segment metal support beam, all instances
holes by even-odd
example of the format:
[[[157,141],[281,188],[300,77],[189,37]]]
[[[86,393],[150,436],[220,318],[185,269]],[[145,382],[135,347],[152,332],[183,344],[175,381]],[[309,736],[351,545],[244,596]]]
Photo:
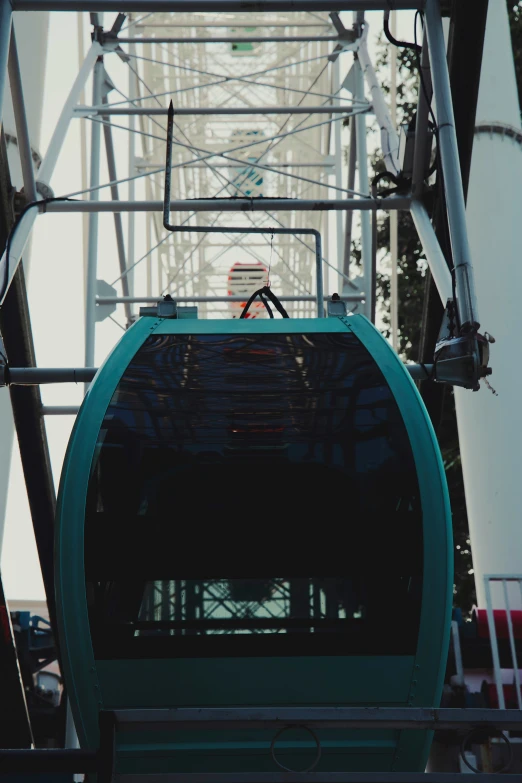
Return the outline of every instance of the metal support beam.
[[[358,198],[350,201],[339,199],[315,200],[275,198],[262,198],[246,199],[242,198],[177,200],[170,203],[170,211],[191,212],[233,212],[300,211],[358,210],[369,211],[375,208],[386,210],[394,209],[407,210],[411,207],[411,198],[406,197],[390,197],[382,199]],[[161,201],[120,201],[116,204],[112,201],[64,201],[53,202],[41,207],[42,212],[68,213],[89,212],[161,212],[163,205]]]
[[[123,294],[126,298],[130,295],[129,284],[127,273],[127,267],[125,253],[125,246],[121,213],[115,211],[114,216],[114,220],[116,239]],[[103,117],[106,122],[103,127],[109,178],[111,182],[116,183],[117,179],[116,163],[115,156],[111,125],[108,117]],[[117,183],[111,186],[111,193],[113,201],[119,201],[119,191]],[[130,324],[132,317],[131,309],[128,303],[125,306],[125,315],[127,323]]]
[[[83,89],[85,83],[91,72],[96,59],[102,51],[99,43],[93,42],[89,51],[72,87],[61,113],[46,154],[39,171],[39,181],[49,184],[72,117],[74,108]],[[19,264],[38,213],[37,207],[29,210],[21,217],[11,241],[9,259],[8,261],[5,250],[0,260],[0,281],[7,280],[7,285],[3,288],[3,281],[0,285],[0,307]],[[2,19],[0,16],[0,51],[4,32],[2,28]],[[40,202],[40,210],[44,209],[43,202]],[[0,12],[4,6],[0,0]],[[0,55],[0,74],[1,72],[1,53]]]
[[[367,193],[370,189],[368,173],[367,132],[365,114],[355,116],[356,130],[356,148],[359,180],[358,185],[360,191]],[[362,271],[362,288],[369,293],[371,263],[372,263],[370,214],[366,211],[361,211],[361,249]],[[360,100],[364,99],[364,77],[361,65],[356,58],[354,63],[355,87],[355,93],[354,97]],[[345,209],[356,209],[357,198],[350,202],[344,201]],[[369,318],[369,301],[366,302],[364,312]],[[371,199],[372,207],[375,207],[375,200]]]
[[[426,0],[426,27],[429,46],[432,77],[437,114],[439,148],[444,178],[448,220],[451,244],[455,270],[457,305],[462,327],[471,329],[480,327],[475,294],[472,263],[466,225],[465,203],[459,159],[445,43],[442,26],[439,0]]]
[[[4,96],[8,62],[12,21],[12,5],[11,0],[0,0],[0,113],[2,108]]]
[[[431,273],[442,301],[443,307],[445,307],[448,299],[452,297],[452,282],[451,273],[443,253],[426,209],[420,201],[413,200],[411,204],[411,214],[427,259]]]
[[[473,14],[469,15],[467,6],[460,3],[452,3],[448,43],[448,63],[454,110],[461,174],[465,197],[467,191],[474,138],[476,111],[483,49],[488,9],[488,0],[473,0]],[[427,274],[419,351],[419,360],[425,362],[431,360],[439,334],[444,308],[440,301],[438,292],[431,276]],[[444,386],[427,382],[421,385],[421,394],[436,430],[441,422],[444,402]],[[445,256],[452,266],[451,249],[447,247],[447,219],[444,201],[439,194],[433,217],[433,225]],[[438,187],[442,190],[440,182]]]
[[[0,374],[0,385],[19,386],[38,386],[43,384],[92,382],[99,368],[46,368],[30,367],[28,368],[9,368],[4,374]],[[405,368],[416,381],[426,378],[431,373],[432,365],[404,364]],[[189,302],[244,301],[245,297],[176,297],[176,302]],[[60,412],[68,414],[78,411],[78,406],[42,406],[41,411],[44,415]],[[282,302],[305,301],[314,301],[315,297],[309,296],[284,296],[278,297]],[[157,299],[145,297],[141,298],[132,298],[132,302],[148,302],[157,303]],[[121,302],[121,298],[110,298],[111,303]],[[346,297],[341,298],[346,301]]]
[[[76,416],[79,410],[80,406],[78,404],[73,406],[42,406],[40,412],[42,416],[51,415],[69,415]]]
[[[145,44],[196,44],[219,43],[295,43],[318,42],[334,42],[338,43],[343,41],[337,35],[323,36],[304,35],[302,36],[268,36],[243,36],[239,37],[229,36],[203,37],[187,37],[183,38],[169,37],[155,37],[151,38],[143,37],[130,38],[120,37],[116,39],[111,37],[107,37],[108,42],[113,44],[116,40],[118,44],[126,43]],[[198,26],[190,24],[191,28]]]
[[[350,137],[348,167],[348,178],[347,187],[348,191],[353,191],[355,187],[356,161],[356,123],[353,119],[350,124]],[[347,209],[345,220],[344,256],[343,265],[343,273],[345,277],[350,277],[350,272],[351,248],[352,242],[353,212]],[[349,199],[353,198],[353,194],[349,193],[347,197]],[[345,281],[342,288],[347,287]]]
[[[37,200],[37,195],[31,148],[27,119],[24,100],[20,67],[16,42],[15,30],[13,25],[11,32],[8,67],[11,92],[16,127],[17,137],[24,187],[24,193],[28,202],[33,202]]]
[[[342,167],[343,160],[342,137],[342,126],[338,121],[334,126],[332,130],[335,164],[334,175],[337,188],[342,189]],[[345,237],[344,224],[345,212],[339,211],[335,215],[336,225],[336,266],[342,274],[344,262],[344,241]],[[333,73],[333,94],[340,94],[341,86],[340,57],[336,57],[332,65]],[[339,274],[339,282],[335,284],[342,288],[343,283],[343,279]],[[340,96],[338,102],[338,106],[333,106],[332,111],[340,106],[341,102]]]
[[[522,723],[522,710],[498,710],[470,708],[374,707],[248,707],[244,708],[221,708],[123,709],[114,711],[118,732],[173,730],[183,730],[278,729],[285,725],[305,725],[313,729],[357,729],[434,730],[447,731],[459,729],[488,728],[494,727],[502,730],[519,730]],[[310,776],[321,780],[323,775],[344,776],[348,773],[314,773]],[[397,773],[398,780],[407,779],[408,773]],[[389,772],[379,773],[384,781]],[[354,773],[354,780],[360,775],[362,773]],[[229,773],[223,773],[224,781]],[[311,774],[305,773],[304,780]],[[292,777],[301,773],[292,773]],[[243,776],[239,772],[238,779]]]
[[[297,0],[235,0],[11,0],[14,11],[90,11],[94,12],[109,11],[139,12],[194,13],[206,12],[210,13],[239,12],[260,12],[283,11],[291,12],[363,10],[372,11],[383,11],[389,9],[389,0]],[[425,0],[394,0],[394,9],[417,10],[424,7]]]
[[[26,701],[24,684],[21,673],[10,616],[0,574],[0,621],[3,631],[0,635],[0,687],[2,695],[0,702],[0,747],[6,746],[10,748],[28,748],[32,746],[34,741]]]
[[[68,383],[91,382],[97,372],[97,368],[88,367],[82,368],[54,368],[22,367],[10,368],[0,364],[0,386],[11,386],[15,385],[20,386],[28,386],[55,383]]]
[[[350,114],[361,111],[361,107],[350,105],[287,106],[252,107],[230,107],[226,106],[216,107],[200,107],[186,108],[180,107],[175,110],[175,116],[224,115],[250,115],[255,114],[259,115],[298,114],[308,115],[315,114]],[[126,108],[106,108],[95,106],[78,106],[75,110],[75,115],[80,117],[101,116],[167,116],[169,110],[157,107],[149,108],[138,107]]]
[[[89,215],[88,251],[85,300],[85,367],[93,366],[95,351],[95,325],[96,307],[95,302],[97,282],[98,225],[99,220],[98,211],[94,209]],[[94,123],[91,132],[90,188],[97,188],[100,182],[100,166],[101,126]],[[101,103],[103,82],[105,75],[103,60],[100,56],[95,63],[93,75],[93,104]],[[99,190],[95,189],[90,192],[90,204],[96,207],[99,197]],[[118,211],[119,203],[113,203],[114,212]]]
[[[333,161],[326,157],[325,160],[313,162],[285,163],[271,163],[265,169],[277,172],[277,169],[292,168],[333,168],[335,165]],[[176,168],[185,168],[190,167],[196,169],[208,169],[208,163],[197,163],[195,159],[186,161],[176,165]],[[212,169],[245,169],[245,163],[232,163],[221,164],[212,163]],[[139,171],[145,171],[149,169],[157,170],[157,165],[144,163],[140,162],[135,168]],[[354,194],[346,194],[350,197]]]
[[[371,260],[370,277],[368,289],[369,307],[369,319],[375,325],[376,315],[377,289],[377,261],[378,239],[378,227],[377,208],[372,211],[371,224],[371,233],[372,237],[371,248]]]
[[[216,303],[245,302],[245,295],[237,295],[221,296],[217,295],[199,296],[178,296],[171,292],[171,295],[178,304],[191,303]],[[146,296],[136,296],[128,298],[118,297],[97,297],[96,301],[97,305],[104,306],[128,302],[136,304],[156,304],[158,301],[158,297]],[[306,295],[278,295],[278,299],[282,302],[309,302],[316,301],[316,296]],[[340,299],[346,302],[357,302],[362,301],[366,298],[364,294],[341,294]],[[330,297],[323,295],[323,302],[328,301]]]
[[[41,417],[41,400],[40,391],[37,387],[27,388],[12,388],[9,393],[34,533],[51,624],[57,641],[54,580],[53,535],[56,499],[45,425]],[[11,364],[21,367],[35,366],[35,353],[23,266],[19,265],[0,309],[0,332],[2,336],[4,352]],[[0,247],[4,246],[14,221],[10,195],[11,188],[5,144],[2,138],[0,142]]]
[[[421,73],[419,89],[419,98],[416,116],[414,158],[413,163],[412,186],[413,196],[420,197],[424,188],[425,171],[426,151],[428,140],[428,121],[433,89],[432,85],[427,38],[425,34],[421,56]]]
[[[384,98],[384,94],[381,85],[378,80],[367,48],[368,25],[366,22],[357,52],[359,63],[367,83],[380,131],[382,150],[386,169],[395,176],[399,173],[398,155],[399,151],[399,139],[387,105]],[[359,95],[356,97],[365,97]]]

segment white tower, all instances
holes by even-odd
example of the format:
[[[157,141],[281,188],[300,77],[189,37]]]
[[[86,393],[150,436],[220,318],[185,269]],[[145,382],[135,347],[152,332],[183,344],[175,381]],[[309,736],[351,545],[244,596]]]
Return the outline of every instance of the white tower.
[[[483,608],[486,604],[484,575],[522,575],[522,412],[520,382],[522,371],[520,364],[520,299],[522,288],[520,187],[522,180],[522,132],[506,4],[500,0],[493,0],[489,5],[476,123],[467,211],[469,234],[476,281],[477,297],[481,305],[482,329],[487,329],[497,340],[492,350],[493,384],[498,393],[496,397],[483,385],[479,393],[474,394],[455,388],[458,423],[478,602]],[[493,607],[505,608],[502,590],[495,587],[492,591]],[[518,588],[510,594],[510,608],[520,608],[521,596]]]
[[[15,29],[31,146],[35,161],[35,177],[38,177],[38,156],[42,113],[49,16],[48,12],[22,13],[13,14],[13,24]],[[5,512],[9,482],[11,457],[14,429],[8,388],[0,388],[0,554],[1,556]],[[3,111],[3,126],[6,138],[10,174],[13,185],[20,191],[23,184],[17,141],[16,130],[10,92],[7,83]],[[24,255],[24,268],[27,273],[28,251]]]

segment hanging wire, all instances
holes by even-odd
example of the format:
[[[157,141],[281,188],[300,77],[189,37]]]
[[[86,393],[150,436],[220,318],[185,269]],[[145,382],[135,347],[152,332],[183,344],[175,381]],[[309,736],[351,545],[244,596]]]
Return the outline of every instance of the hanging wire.
[[[273,228],[272,230],[270,242],[270,254],[268,271],[267,278],[267,287],[270,287],[270,277],[272,261],[273,253],[274,232]]]

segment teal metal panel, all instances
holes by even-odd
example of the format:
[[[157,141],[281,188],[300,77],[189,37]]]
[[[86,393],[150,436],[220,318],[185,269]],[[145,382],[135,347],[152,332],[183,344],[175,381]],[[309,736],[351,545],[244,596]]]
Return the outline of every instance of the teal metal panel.
[[[89,629],[84,574],[84,516],[88,481],[97,437],[107,408],[118,380],[136,352],[150,333],[152,324],[141,318],[129,331],[100,368],[90,387],[78,414],[70,439],[61,476],[56,517],[56,570],[55,577],[58,626],[63,672],[81,746],[95,749],[98,741],[98,711],[103,705],[103,699],[98,682]]]
[[[382,335],[361,315],[348,320],[350,327],[369,351],[382,371],[396,399],[405,423],[412,447],[418,474],[423,514],[424,559],[422,611],[417,651],[407,704],[411,706],[439,706],[442,693],[449,644],[453,587],[453,550],[451,512],[448,489],[440,451],[431,421],[415,385],[400,359],[389,347]],[[402,732],[403,738],[398,750],[393,769],[407,771],[423,768],[427,762],[432,736],[431,732]],[[419,768],[419,758],[424,759]]]
[[[182,321],[175,319],[169,319],[157,320],[155,330],[156,334],[192,334],[196,335],[211,334],[284,334],[319,333],[343,333],[348,325],[340,319],[336,318],[313,319],[307,318],[278,319],[274,318],[269,320],[259,319],[208,319],[193,321]],[[353,318],[358,318],[362,316],[350,316],[347,322]]]
[[[153,660],[97,661],[99,681],[106,705],[110,707],[185,706],[223,706],[232,704],[236,706],[297,706],[309,704],[314,706],[361,705],[379,702],[390,707],[407,703],[414,662],[412,656],[375,656],[362,657],[352,656],[284,658],[158,659]]]
[[[97,746],[97,715],[99,707],[259,704],[389,704],[436,705],[440,699],[449,635],[452,588],[451,553],[451,519],[443,468],[436,440],[418,392],[398,357],[374,327],[360,315],[340,319],[236,320],[165,320],[143,317],[128,331],[98,373],[80,411],[70,441],[62,475],[57,518],[57,594],[60,634],[64,651],[64,671],[81,742],[87,748]],[[299,658],[94,661],[89,632],[83,560],[84,515],[88,480],[98,433],[111,397],[127,365],[150,334],[274,334],[281,333],[340,332],[351,329],[369,351],[386,378],[405,421],[417,467],[424,519],[424,599],[416,658],[371,656],[312,659]],[[422,732],[403,732],[393,763],[396,770],[420,769],[429,748],[429,735]],[[393,760],[389,745],[397,746],[393,735],[388,735],[368,753],[363,744],[358,747],[357,769],[388,769]],[[347,768],[346,754],[336,767]],[[340,753],[352,752],[346,747],[337,746]],[[187,746],[183,755],[188,758],[191,752]],[[204,749],[198,744],[198,758]],[[208,746],[209,758],[216,758]]]

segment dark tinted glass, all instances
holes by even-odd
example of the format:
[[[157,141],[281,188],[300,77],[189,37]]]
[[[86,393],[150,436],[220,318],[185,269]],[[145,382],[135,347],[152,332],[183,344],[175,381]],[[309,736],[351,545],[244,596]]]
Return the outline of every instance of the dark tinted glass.
[[[405,426],[385,379],[362,344],[349,332],[342,334],[207,336],[175,335],[150,337],[129,365],[111,401],[100,432],[90,480],[86,512],[85,557],[89,612],[96,654],[101,657],[322,654],[402,654],[415,652],[419,618],[422,563],[422,521],[415,468]]]

